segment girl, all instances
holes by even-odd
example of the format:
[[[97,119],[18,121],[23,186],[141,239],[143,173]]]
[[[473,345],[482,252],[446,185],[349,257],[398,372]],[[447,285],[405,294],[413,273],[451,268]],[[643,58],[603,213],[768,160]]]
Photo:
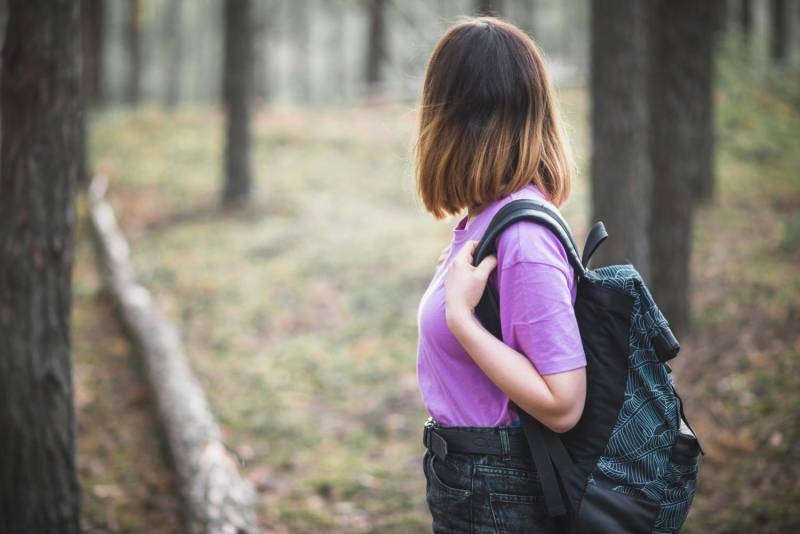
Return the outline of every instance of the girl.
[[[513,199],[533,198],[557,210],[569,194],[573,165],[560,125],[553,94],[540,52],[531,39],[512,24],[484,16],[454,25],[439,41],[428,64],[422,93],[419,134],[415,152],[417,188],[426,209],[438,218],[467,211],[455,229],[453,239],[419,305],[418,380],[430,418],[426,425],[424,469],[434,532],[556,532],[556,526],[547,518],[538,479],[512,402],[558,433],[571,429],[581,416],[586,395],[585,358],[573,309],[577,283],[561,243],[545,228],[527,221],[507,229],[497,242],[497,258],[488,258],[477,267],[470,266],[475,245],[498,210]],[[482,327],[473,312],[487,282],[498,289],[503,341],[497,340]]]

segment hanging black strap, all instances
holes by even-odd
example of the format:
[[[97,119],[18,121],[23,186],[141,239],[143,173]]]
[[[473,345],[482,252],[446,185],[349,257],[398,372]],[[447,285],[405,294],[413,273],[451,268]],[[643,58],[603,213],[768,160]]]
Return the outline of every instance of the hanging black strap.
[[[560,485],[552,464],[546,435],[539,427],[540,423],[521,409],[517,408],[521,421],[523,430],[529,445],[532,458],[541,484],[548,513],[552,517],[565,515],[567,511],[561,492]]]

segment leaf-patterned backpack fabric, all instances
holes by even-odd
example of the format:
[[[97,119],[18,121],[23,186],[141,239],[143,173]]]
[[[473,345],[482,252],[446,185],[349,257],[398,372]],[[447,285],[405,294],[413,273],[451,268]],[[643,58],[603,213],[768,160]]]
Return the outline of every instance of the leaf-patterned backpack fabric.
[[[474,264],[496,251],[496,241],[504,229],[519,221],[531,221],[548,227],[561,241],[578,278],[575,312],[587,360],[587,398],[582,417],[573,429],[563,434],[556,434],[517,408],[542,485],[550,516],[563,518],[565,531],[575,533],[676,533],[684,522],[693,498],[701,448],[683,413],[683,406],[673,384],[667,362],[676,356],[680,347],[639,274],[631,265],[616,265],[590,270],[586,267],[592,254],[608,235],[601,222],[595,225],[588,236],[583,256],[579,256],[568,226],[558,213],[531,199],[512,201],[497,213],[476,250]],[[489,285],[476,310],[478,317],[488,330],[500,339],[498,295]]]

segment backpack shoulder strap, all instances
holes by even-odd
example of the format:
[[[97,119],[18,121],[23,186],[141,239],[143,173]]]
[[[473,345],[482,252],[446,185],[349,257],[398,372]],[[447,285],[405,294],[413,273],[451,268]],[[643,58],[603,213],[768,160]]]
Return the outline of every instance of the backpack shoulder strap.
[[[567,254],[570,264],[575,270],[577,276],[582,276],[586,270],[578,251],[568,225],[561,215],[542,203],[531,199],[518,199],[509,203],[499,210],[493,218],[478,245],[474,257],[473,264],[477,265],[487,256],[496,252],[497,240],[505,229],[520,221],[531,221],[547,227],[559,239]],[[498,296],[492,286],[488,284],[476,308],[476,314],[485,328],[497,338],[502,339],[499,311]]]
[[[577,276],[582,276],[586,271],[584,260],[588,260],[594,250],[607,236],[601,222],[591,233],[594,237],[586,258],[581,258],[568,225],[558,213],[541,203],[527,199],[520,199],[509,203],[495,215],[476,249],[474,264],[478,264],[487,256],[496,252],[497,240],[505,229],[519,221],[530,221],[543,225],[553,232],[560,241]],[[548,514],[552,517],[563,516],[567,511],[561,492],[562,485],[573,474],[574,466],[568,452],[557,435],[522,410],[517,408],[536,468],[541,478]],[[503,339],[499,315],[498,296],[493,288],[488,285],[476,309],[476,314],[485,328],[499,339]]]
[[[531,199],[520,199],[511,202],[502,208],[494,217],[476,249],[474,260],[475,265],[479,264],[485,257],[496,252],[497,240],[504,230],[515,223],[526,220],[540,224],[548,228],[559,240],[567,253],[568,259],[577,276],[583,276],[585,269],[568,225],[561,215],[543,204]]]

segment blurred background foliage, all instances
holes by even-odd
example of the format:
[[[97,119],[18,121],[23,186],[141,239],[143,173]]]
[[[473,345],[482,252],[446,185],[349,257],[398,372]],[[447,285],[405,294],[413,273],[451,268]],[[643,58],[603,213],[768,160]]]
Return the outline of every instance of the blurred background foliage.
[[[386,45],[378,56],[380,76],[369,78],[370,3],[353,0],[267,0],[254,2],[255,60],[253,64],[252,161],[254,193],[244,209],[219,208],[225,148],[225,116],[220,104],[223,30],[221,0],[87,1],[102,30],[92,49],[100,68],[88,124],[90,169],[109,178],[110,200],[131,243],[137,274],[179,329],[191,362],[223,427],[227,444],[258,491],[260,522],[274,532],[422,532],[430,530],[421,469],[421,426],[425,416],[415,377],[416,308],[454,221],[434,222],[415,199],[410,153],[415,127],[415,104],[427,56],[443,30],[459,16],[476,13],[476,1],[383,1]],[[727,1],[715,61],[715,198],[697,209],[692,241],[690,298],[693,328],[674,367],[690,418],[706,448],[695,505],[685,527],[687,532],[792,532],[799,528],[800,402],[800,172],[800,32],[790,33],[784,57],[775,57],[769,1]],[[83,494],[83,525],[86,531],[179,531],[179,496],[140,365],[104,298],[81,205],[74,275],[73,349],[78,438],[78,468]],[[590,172],[589,1],[505,0],[492,8],[533,35],[547,56],[581,172],[564,212],[581,241],[590,221]],[[797,23],[800,4],[786,1],[785,19]]]

